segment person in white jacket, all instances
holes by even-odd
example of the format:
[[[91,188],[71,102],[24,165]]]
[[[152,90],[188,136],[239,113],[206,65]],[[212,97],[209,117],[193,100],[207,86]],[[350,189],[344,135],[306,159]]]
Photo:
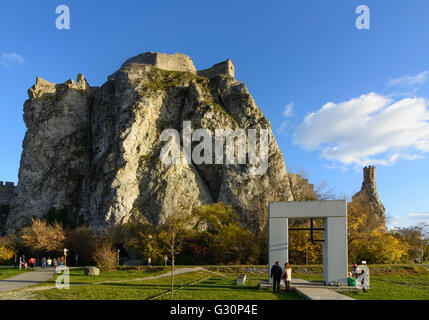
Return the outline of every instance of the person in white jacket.
[[[291,275],[292,271],[290,266],[289,263],[285,263],[284,267],[283,276],[284,277],[282,277],[285,283],[285,288],[286,292],[289,292],[291,277]]]

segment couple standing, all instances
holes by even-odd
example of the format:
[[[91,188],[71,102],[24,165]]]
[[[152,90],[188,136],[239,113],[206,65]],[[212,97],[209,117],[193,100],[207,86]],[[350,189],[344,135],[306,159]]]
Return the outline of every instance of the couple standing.
[[[273,278],[273,291],[274,293],[278,293],[280,289],[280,282],[283,278],[285,285],[286,292],[289,292],[289,288],[291,279],[291,268],[289,264],[287,263],[284,264],[284,269],[283,271],[278,262],[277,260],[273,266],[272,265],[271,272],[271,278]]]

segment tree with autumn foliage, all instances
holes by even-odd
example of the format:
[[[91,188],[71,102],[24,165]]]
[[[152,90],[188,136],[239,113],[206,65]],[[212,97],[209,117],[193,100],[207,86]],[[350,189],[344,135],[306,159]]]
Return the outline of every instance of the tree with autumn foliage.
[[[0,237],[0,263],[5,263],[11,261],[14,256],[17,252],[16,251],[16,247],[14,243],[12,238],[8,237]]]
[[[206,239],[206,244],[207,251],[211,252],[216,262],[240,264],[253,263],[258,263],[261,252],[261,242],[257,242],[257,234],[253,233],[246,227],[240,224],[240,220],[238,215],[231,206],[225,206],[225,203],[218,203],[206,205],[194,209],[193,216],[196,221],[194,229],[199,232],[203,231],[204,238]]]
[[[54,225],[50,225],[45,221],[37,219],[33,219],[31,225],[23,228],[20,232],[19,238],[24,246],[34,253],[49,253],[56,254],[61,253],[64,247],[65,235],[65,231],[59,223],[55,223]]]
[[[391,232],[387,231],[385,224],[378,219],[372,211],[358,202],[353,202],[348,204],[348,242],[349,262],[353,263],[364,260],[370,263],[398,263],[407,254],[408,246],[407,244],[398,240]]]

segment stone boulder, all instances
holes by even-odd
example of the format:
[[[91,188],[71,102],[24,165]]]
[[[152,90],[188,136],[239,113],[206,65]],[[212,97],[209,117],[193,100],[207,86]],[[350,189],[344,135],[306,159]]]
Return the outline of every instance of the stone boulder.
[[[91,276],[99,276],[100,274],[100,269],[96,267],[85,267],[84,270],[85,275],[88,276],[88,275]]]

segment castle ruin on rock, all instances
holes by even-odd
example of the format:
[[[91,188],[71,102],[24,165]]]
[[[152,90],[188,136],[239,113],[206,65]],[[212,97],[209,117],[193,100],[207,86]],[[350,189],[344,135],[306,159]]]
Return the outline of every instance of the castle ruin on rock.
[[[189,211],[198,206],[219,202],[232,206],[240,216],[242,222],[254,229],[263,228],[268,202],[293,200],[283,155],[272,132],[271,124],[256,104],[245,84],[234,79],[234,67],[230,59],[198,72],[189,56],[180,53],[170,54],[146,52],[125,61],[119,70],[112,74],[101,87],[91,87],[82,74],[77,76],[77,81],[69,80],[61,84],[51,83],[38,77],[35,85],[28,90],[29,98],[24,104],[24,121],[27,127],[23,145],[16,196],[12,197],[7,224],[8,230],[15,230],[28,223],[32,217],[41,217],[52,208],[67,208],[79,214],[87,224],[98,230],[135,219],[143,219],[156,225],[162,223],[170,215],[179,210]],[[253,164],[165,164],[160,161],[160,153],[164,144],[159,136],[164,129],[182,130],[184,121],[191,122],[192,130],[205,129],[214,136],[217,129],[268,130],[268,169],[263,175],[251,175]]]
[[[230,75],[228,76],[234,77],[234,66],[230,59],[216,64],[209,68],[197,71],[191,58],[185,54],[177,53],[172,55],[163,53],[157,53],[147,52],[131,58],[127,60],[123,63],[122,68],[132,64],[141,64],[150,65],[160,69],[170,71],[189,72],[199,76],[211,78],[221,74]]]

